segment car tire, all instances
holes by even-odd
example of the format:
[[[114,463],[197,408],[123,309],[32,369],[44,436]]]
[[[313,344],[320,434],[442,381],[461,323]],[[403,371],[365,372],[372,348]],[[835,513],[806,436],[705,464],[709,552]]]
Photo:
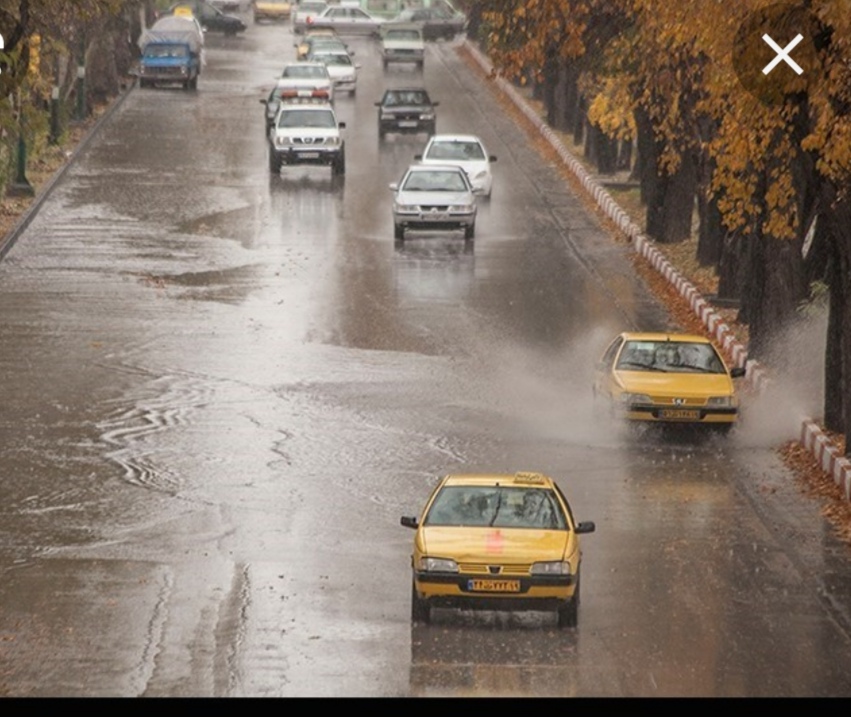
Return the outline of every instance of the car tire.
[[[464,228],[464,236],[465,240],[469,241],[474,239],[475,235],[475,223],[472,224]]]
[[[580,598],[580,588],[579,577],[577,574],[577,582],[573,597],[563,605],[557,608],[557,613],[558,627],[562,628],[567,627],[576,627],[578,624],[578,610]]]
[[[283,163],[281,158],[277,156],[274,152],[270,152],[269,159],[269,170],[271,174],[279,174]]]
[[[431,608],[427,600],[420,598],[416,590],[415,584],[412,581],[411,602],[411,619],[413,623],[418,623],[429,624],[431,620]]]
[[[341,176],[345,174],[345,155],[341,154],[336,158],[332,164],[332,174],[336,176]]]
[[[378,134],[379,140],[384,140],[386,136],[386,132],[383,128],[379,127]]]
[[[400,243],[404,242],[404,226],[399,224],[394,224],[394,238],[396,242]]]

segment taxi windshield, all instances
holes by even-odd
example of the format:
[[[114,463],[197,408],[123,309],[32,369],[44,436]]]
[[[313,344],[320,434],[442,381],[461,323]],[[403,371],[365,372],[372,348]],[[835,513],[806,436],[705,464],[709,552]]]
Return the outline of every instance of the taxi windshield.
[[[616,369],[630,371],[650,371],[721,374],[725,373],[725,368],[713,345],[706,343],[671,341],[663,340],[659,341],[626,341],[617,361]]]
[[[490,486],[447,486],[437,495],[424,520],[425,526],[458,526],[561,530],[567,529],[567,522],[563,511],[553,491],[547,488],[521,488],[494,485]]]

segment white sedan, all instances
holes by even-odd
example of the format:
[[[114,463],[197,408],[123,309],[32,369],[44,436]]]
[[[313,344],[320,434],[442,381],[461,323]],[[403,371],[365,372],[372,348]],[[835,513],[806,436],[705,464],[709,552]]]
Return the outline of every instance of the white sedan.
[[[406,230],[463,230],[465,240],[470,241],[474,239],[477,210],[476,198],[465,171],[456,165],[434,165],[414,164],[409,167],[400,182],[391,183],[389,188],[395,192],[393,205],[394,237],[397,242],[404,242]]]
[[[335,92],[347,92],[351,95],[355,95],[357,83],[357,74],[360,64],[354,62],[347,49],[337,49],[321,48],[307,55],[308,61],[319,62],[325,65],[333,83]]]
[[[490,199],[492,190],[493,178],[490,165],[497,160],[496,156],[488,154],[485,144],[476,136],[463,134],[435,134],[429,140],[421,154],[415,155],[415,159],[426,165],[441,164],[453,164],[462,167],[467,174],[476,193]]]

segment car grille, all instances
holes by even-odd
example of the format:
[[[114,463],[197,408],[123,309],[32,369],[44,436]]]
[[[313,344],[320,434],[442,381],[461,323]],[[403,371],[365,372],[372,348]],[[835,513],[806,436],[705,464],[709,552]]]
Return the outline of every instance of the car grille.
[[[293,140],[293,144],[302,145],[309,145],[314,146],[323,145],[327,139],[323,137],[294,137]]]
[[[395,121],[400,121],[411,120],[418,121],[420,117],[420,111],[413,111],[411,112],[402,112],[394,114],[393,117]]]
[[[420,210],[423,212],[444,212],[448,211],[448,205],[420,205]]]
[[[173,67],[143,68],[142,74],[154,74],[160,76],[180,76],[182,73],[181,68],[172,66]]]
[[[459,571],[464,574],[474,574],[512,576],[527,576],[530,574],[531,564],[500,565],[469,563],[461,563],[459,566]]]

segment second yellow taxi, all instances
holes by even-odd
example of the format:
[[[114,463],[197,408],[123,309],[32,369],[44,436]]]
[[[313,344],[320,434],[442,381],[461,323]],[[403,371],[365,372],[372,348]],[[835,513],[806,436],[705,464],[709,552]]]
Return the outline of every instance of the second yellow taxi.
[[[709,339],[698,335],[682,334],[625,332],[618,335],[608,346],[596,366],[593,391],[596,402],[608,408],[611,413],[631,421],[678,424],[707,424],[727,431],[738,421],[739,402],[733,379],[745,376],[745,369],[738,367],[730,369]]]

